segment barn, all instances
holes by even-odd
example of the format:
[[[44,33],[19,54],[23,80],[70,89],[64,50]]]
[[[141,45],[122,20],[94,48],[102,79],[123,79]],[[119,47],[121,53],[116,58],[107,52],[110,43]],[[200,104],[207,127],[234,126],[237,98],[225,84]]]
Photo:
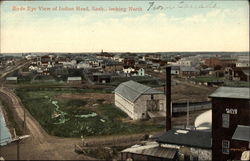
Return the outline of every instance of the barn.
[[[128,116],[132,118],[134,120],[151,118],[156,117],[165,117],[166,106],[165,99],[166,101],[165,95],[163,91],[156,90],[152,88],[136,82],[131,80],[120,84],[115,90],[115,105],[123,111],[128,114]]]

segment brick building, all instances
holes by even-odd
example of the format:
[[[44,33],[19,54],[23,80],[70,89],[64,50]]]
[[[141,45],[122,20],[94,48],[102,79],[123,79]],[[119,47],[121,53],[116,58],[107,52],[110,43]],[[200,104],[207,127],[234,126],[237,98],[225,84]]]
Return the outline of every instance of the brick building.
[[[204,64],[210,67],[214,67],[214,68],[218,67],[222,68],[229,67],[235,67],[236,65],[236,61],[238,60],[231,58],[223,58],[211,57],[213,58],[209,58],[204,60]]]
[[[242,159],[242,154],[247,151],[250,152],[249,150],[250,148],[250,126],[238,125],[233,135],[232,140],[231,146],[230,150],[233,151],[232,155],[233,158],[238,160]],[[250,156],[248,154],[248,160],[250,160]]]
[[[212,160],[216,160],[225,161],[229,159],[238,159],[239,154],[236,155],[237,151],[233,150],[237,148],[241,150],[242,146],[241,144],[234,144],[234,147],[232,147],[233,140],[232,138],[238,125],[250,126],[250,99],[249,95],[250,91],[250,88],[223,87],[221,87],[209,96],[212,98]]]

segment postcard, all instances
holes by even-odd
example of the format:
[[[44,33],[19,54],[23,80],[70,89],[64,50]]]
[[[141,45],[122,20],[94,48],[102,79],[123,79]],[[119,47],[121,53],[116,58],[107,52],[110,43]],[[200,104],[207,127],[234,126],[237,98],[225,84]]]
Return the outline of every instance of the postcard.
[[[250,77],[249,48],[249,2],[245,0],[234,1],[210,0],[203,1],[189,0],[154,0],[128,1],[124,0],[96,1],[87,0],[77,1],[34,1],[12,1],[2,0],[0,10],[0,125],[0,160],[142,160],[221,160],[249,160],[250,153],[249,82]]]

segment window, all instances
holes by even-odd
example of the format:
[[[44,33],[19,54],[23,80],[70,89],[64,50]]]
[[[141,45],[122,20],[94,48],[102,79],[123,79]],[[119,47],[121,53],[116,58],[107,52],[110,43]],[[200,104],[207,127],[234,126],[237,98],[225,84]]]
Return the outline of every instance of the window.
[[[230,115],[228,114],[222,114],[222,127],[225,128],[229,128]]]
[[[226,140],[222,140],[222,153],[225,154],[229,154],[230,142],[231,141]]]
[[[229,148],[230,146],[230,142],[227,140],[222,140],[222,147],[225,148]]]

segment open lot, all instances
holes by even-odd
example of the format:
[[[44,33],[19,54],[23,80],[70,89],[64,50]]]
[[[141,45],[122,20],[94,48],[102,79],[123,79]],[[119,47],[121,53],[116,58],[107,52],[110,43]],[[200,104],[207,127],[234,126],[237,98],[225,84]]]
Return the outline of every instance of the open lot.
[[[20,89],[15,92],[21,99],[23,104],[49,134],[57,136],[66,137],[92,136],[107,135],[128,134],[162,130],[164,126],[160,125],[157,125],[146,122],[138,122],[128,121],[129,119],[127,115],[111,103],[113,94],[103,92],[97,90],[98,93],[90,92],[91,90],[58,90],[52,89],[48,90],[30,90]]]

